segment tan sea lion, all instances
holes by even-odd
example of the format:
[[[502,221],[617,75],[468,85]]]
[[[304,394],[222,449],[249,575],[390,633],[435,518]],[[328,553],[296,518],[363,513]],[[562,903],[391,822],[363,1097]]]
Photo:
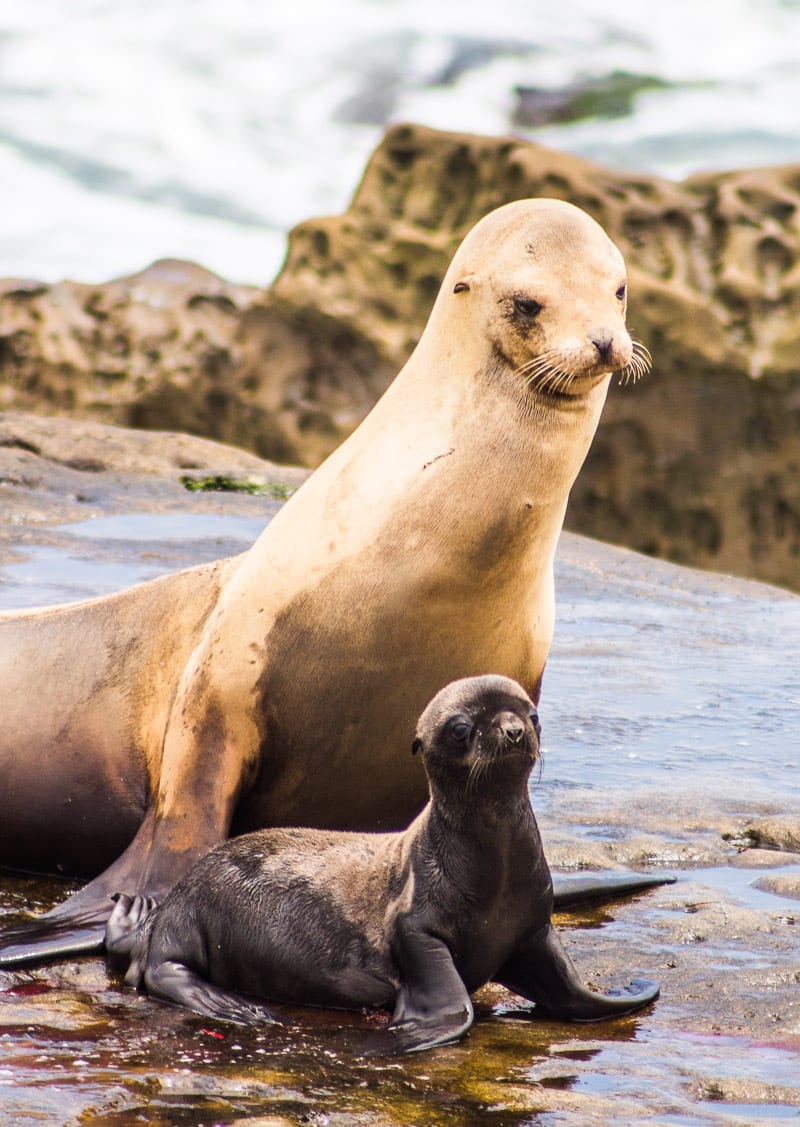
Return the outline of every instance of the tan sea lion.
[[[393,1011],[385,1051],[415,1051],[449,1043],[463,1035],[474,1021],[470,994],[491,980],[507,985],[549,1015],[563,1020],[596,1021],[635,1012],[658,996],[658,984],[642,978],[606,996],[585,988],[551,924],[552,885],[529,795],[528,779],[539,752],[539,723],[533,703],[518,684],[501,676],[485,676],[453,682],[434,697],[420,719],[413,750],[421,751],[430,791],[429,802],[405,832],[360,834],[308,829],[267,829],[228,840],[202,857],[157,906],[147,897],[119,897],[106,928],[106,948],[127,967],[126,981],[155,997],[212,1017],[248,1024],[276,1020],[261,1000],[352,1009],[381,1007]]]
[[[561,200],[533,199],[508,204],[487,215],[468,234],[451,263],[420,342],[401,372],[361,425],[297,491],[247,553],[88,602],[0,617],[0,680],[5,708],[0,733],[0,859],[7,865],[100,875],[51,914],[0,935],[0,963],[97,946],[111,891],[165,893],[199,855],[229,835],[261,827],[298,824],[336,829],[390,829],[405,826],[426,801],[425,772],[404,754],[416,715],[442,684],[489,668],[520,681],[536,701],[554,626],[553,558],[571,486],[588,451],[614,370],[637,374],[647,365],[625,328],[626,286],[623,258],[596,221]]]

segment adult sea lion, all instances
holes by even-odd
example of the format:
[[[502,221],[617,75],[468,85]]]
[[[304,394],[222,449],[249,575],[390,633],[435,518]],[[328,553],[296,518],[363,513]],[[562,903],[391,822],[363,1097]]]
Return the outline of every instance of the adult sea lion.
[[[625,328],[626,286],[623,258],[599,225],[578,208],[560,201],[534,198],[502,206],[477,223],[454,256],[421,339],[409,361],[367,418],[286,503],[248,553],[169,576],[111,596],[47,610],[0,616],[0,674],[5,712],[0,730],[0,860],[9,865],[99,876],[51,913],[3,932],[0,959],[4,964],[98,946],[112,891],[164,894],[202,853],[229,835],[267,826],[301,825],[340,829],[391,829],[406,825],[426,801],[425,772],[404,754],[415,718],[441,685],[489,668],[520,681],[536,701],[553,629],[553,558],[569,492],[595,433],[613,370],[640,373],[647,365]]]
[[[494,675],[456,681],[438,693],[420,718],[414,748],[421,751],[430,790],[429,802],[405,832],[377,834],[270,828],[226,841],[200,859],[157,907],[148,898],[120,896],[106,928],[106,949],[128,962],[127,981],[156,997],[208,1015],[244,1023],[275,1020],[255,998],[343,1008],[380,1007],[392,1009],[393,1048],[402,1051],[426,1049],[458,1039],[474,1021],[470,994],[490,980],[501,982],[551,1015],[565,1020],[594,1021],[635,1011],[657,997],[658,985],[642,978],[607,996],[586,989],[551,924],[552,885],[529,795],[528,779],[539,752],[539,724],[532,700],[516,682]]]

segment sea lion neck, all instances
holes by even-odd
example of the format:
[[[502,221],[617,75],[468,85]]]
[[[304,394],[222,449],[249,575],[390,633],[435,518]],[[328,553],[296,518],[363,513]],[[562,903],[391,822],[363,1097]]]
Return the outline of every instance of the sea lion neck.
[[[432,369],[429,348],[420,346],[367,419],[318,473],[340,474],[346,463],[346,478],[358,491],[360,506],[373,500],[382,507],[404,495],[423,497],[442,488],[441,504],[450,509],[455,495],[467,506],[472,492],[481,496],[481,504],[510,501],[560,522],[565,499],[587,454],[605,402],[610,377],[558,408],[543,397],[527,392],[505,362],[485,346],[480,357],[450,357],[450,362]]]
[[[467,898],[496,895],[504,882],[522,873],[532,874],[538,867],[541,855],[541,839],[526,787],[505,795],[505,801],[481,801],[477,798],[467,798],[450,790],[432,796],[428,806],[418,818],[414,849],[419,865],[436,864],[453,886],[460,886]]]

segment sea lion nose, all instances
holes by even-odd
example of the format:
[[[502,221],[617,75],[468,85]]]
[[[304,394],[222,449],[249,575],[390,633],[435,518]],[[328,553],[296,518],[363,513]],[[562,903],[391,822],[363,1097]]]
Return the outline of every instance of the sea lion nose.
[[[514,715],[509,715],[500,718],[500,727],[506,740],[514,745],[522,742],[525,732],[524,726],[520,719]]]
[[[609,358],[613,344],[613,337],[599,334],[592,337],[592,342],[598,352],[600,360],[606,362]]]

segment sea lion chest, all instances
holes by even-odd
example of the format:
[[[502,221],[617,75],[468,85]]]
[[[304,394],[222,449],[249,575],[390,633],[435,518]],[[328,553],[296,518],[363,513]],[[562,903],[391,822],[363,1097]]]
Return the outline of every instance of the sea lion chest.
[[[419,842],[412,861],[415,900],[411,913],[411,926],[439,936],[448,946],[459,974],[470,993],[492,979],[525,935],[535,933],[548,923],[552,912],[552,883],[532,808],[525,801],[519,813],[471,832],[468,825],[442,836],[437,827]]]

